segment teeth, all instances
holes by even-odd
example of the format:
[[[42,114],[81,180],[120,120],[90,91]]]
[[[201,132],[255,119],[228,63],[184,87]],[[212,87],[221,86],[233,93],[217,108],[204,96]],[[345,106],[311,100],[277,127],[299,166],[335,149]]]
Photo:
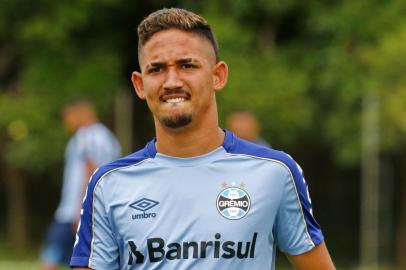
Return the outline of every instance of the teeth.
[[[174,99],[169,99],[165,101],[168,103],[174,104],[179,103],[185,101],[185,98],[172,98]]]

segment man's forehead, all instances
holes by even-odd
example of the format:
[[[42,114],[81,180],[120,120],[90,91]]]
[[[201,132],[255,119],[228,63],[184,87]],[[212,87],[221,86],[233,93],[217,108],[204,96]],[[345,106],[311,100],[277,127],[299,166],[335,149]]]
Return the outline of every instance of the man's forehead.
[[[139,61],[141,66],[154,62],[165,61],[165,58],[178,59],[178,60],[185,59],[196,59],[196,55],[203,55],[206,51],[207,55],[204,58],[210,57],[215,61],[216,58],[214,49],[209,40],[203,36],[198,34],[177,29],[168,29],[156,33],[140,48],[139,55]]]

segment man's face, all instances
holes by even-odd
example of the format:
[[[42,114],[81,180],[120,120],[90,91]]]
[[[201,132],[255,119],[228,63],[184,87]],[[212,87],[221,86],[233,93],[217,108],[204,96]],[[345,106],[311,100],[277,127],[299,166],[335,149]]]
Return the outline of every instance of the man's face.
[[[250,141],[254,141],[258,139],[259,133],[259,125],[256,119],[251,115],[243,112],[241,113],[238,112],[231,115],[228,120],[228,129],[234,133],[239,137],[246,140]]]
[[[74,106],[66,107],[61,111],[61,115],[64,128],[70,133],[73,133],[78,129],[79,125],[79,116],[77,111]]]
[[[212,117],[213,114],[208,112],[216,111],[215,92],[223,88],[227,78],[227,65],[223,62],[216,63],[214,50],[209,41],[198,35],[175,29],[170,29],[156,33],[144,46],[140,54],[140,61],[141,73],[133,72],[132,80],[138,96],[147,101],[148,105],[154,116],[155,122],[163,127],[172,129],[185,127],[206,117]]]

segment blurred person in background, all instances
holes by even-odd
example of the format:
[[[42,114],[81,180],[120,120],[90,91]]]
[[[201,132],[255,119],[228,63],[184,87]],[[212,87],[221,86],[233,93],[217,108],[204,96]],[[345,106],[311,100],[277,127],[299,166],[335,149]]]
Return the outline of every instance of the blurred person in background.
[[[269,143],[260,137],[261,130],[261,126],[256,117],[253,113],[245,110],[238,110],[232,112],[227,116],[226,125],[229,130],[242,139],[250,141],[263,146],[270,147]]]
[[[83,100],[76,100],[65,105],[61,111],[61,115],[64,128],[70,133],[73,134],[68,143],[65,150],[65,160],[63,178],[63,184],[60,202],[46,235],[41,253],[41,269],[46,270],[58,269],[63,265],[68,265],[72,251],[76,229],[80,218],[80,209],[86,186],[91,175],[98,166],[118,158],[121,151],[120,146],[116,138],[109,129],[100,123],[94,107],[89,101]]]

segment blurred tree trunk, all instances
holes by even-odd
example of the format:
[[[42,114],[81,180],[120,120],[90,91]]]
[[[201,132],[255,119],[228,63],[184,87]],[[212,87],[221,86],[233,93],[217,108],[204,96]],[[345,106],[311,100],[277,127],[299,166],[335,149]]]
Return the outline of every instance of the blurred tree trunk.
[[[258,41],[260,49],[265,50],[276,47],[275,46],[276,40],[276,34],[275,29],[273,23],[269,18],[262,26],[259,33],[258,37]]]
[[[396,249],[397,265],[397,269],[402,270],[406,270],[406,258],[405,254],[406,248],[406,170],[406,153],[402,155],[402,162],[403,168],[400,179],[401,182],[399,188],[400,188],[399,211],[399,216],[398,220],[396,233],[395,237],[396,241]]]
[[[8,168],[6,171],[5,179],[5,183],[7,200],[7,231],[8,243],[14,248],[18,250],[22,250],[27,244],[27,222],[26,199],[25,180],[20,172],[14,169]]]

